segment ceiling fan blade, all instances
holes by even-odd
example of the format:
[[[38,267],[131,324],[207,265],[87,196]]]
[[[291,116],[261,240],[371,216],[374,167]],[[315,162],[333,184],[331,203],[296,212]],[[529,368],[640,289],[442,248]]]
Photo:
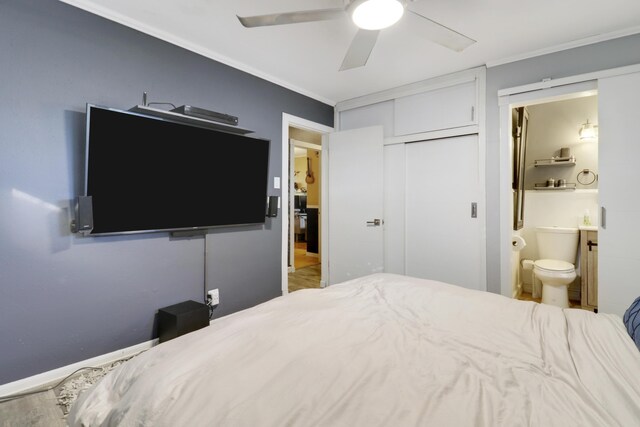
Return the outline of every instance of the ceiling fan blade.
[[[364,66],[367,62],[370,55],[376,43],[380,30],[367,30],[359,29],[354,38],[345,56],[339,71],[341,71]]]
[[[407,20],[413,31],[434,42],[457,52],[461,52],[466,48],[475,43],[476,41],[460,33],[419,14],[407,9],[403,20]]]
[[[282,25],[309,22],[331,20],[341,18],[346,14],[344,8],[335,8],[333,9],[325,9],[272,14],[247,17],[236,16],[243,26],[249,28],[267,26]]]

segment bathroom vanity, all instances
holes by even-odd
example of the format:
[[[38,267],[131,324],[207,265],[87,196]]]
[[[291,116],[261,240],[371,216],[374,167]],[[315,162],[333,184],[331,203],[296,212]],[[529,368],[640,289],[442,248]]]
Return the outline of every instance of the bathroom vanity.
[[[592,310],[597,312],[598,300],[598,235],[597,226],[580,226],[581,270],[581,304],[582,308]]]

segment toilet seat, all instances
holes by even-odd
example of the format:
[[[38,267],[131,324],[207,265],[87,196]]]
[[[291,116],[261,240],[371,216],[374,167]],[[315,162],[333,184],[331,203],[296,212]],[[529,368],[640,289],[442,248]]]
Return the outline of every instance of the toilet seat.
[[[550,272],[554,272],[561,273],[574,271],[574,265],[568,262],[562,261],[560,260],[546,259],[534,261],[534,266],[541,270]]]

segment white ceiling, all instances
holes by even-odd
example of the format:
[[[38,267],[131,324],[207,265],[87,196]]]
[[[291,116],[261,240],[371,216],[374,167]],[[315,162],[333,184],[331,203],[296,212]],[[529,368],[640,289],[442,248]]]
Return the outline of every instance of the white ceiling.
[[[532,1],[496,0],[420,0],[411,5],[414,10],[478,41],[460,54],[423,39],[403,22],[382,31],[366,67],[341,72],[337,71],[357,29],[347,16],[340,20],[248,29],[243,27],[235,17],[302,10],[341,7],[343,0],[135,0],[61,0],[282,85],[330,104],[394,87],[477,66],[500,62],[534,53],[540,53],[639,32],[640,0],[536,0]]]

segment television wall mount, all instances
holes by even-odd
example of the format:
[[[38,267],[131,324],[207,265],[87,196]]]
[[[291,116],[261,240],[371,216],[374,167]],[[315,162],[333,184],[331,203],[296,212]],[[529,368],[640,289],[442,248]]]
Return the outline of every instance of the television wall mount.
[[[92,196],[80,196],[76,197],[74,209],[75,213],[75,217],[71,222],[71,233],[80,233],[83,237],[89,235],[93,229],[93,219]]]

